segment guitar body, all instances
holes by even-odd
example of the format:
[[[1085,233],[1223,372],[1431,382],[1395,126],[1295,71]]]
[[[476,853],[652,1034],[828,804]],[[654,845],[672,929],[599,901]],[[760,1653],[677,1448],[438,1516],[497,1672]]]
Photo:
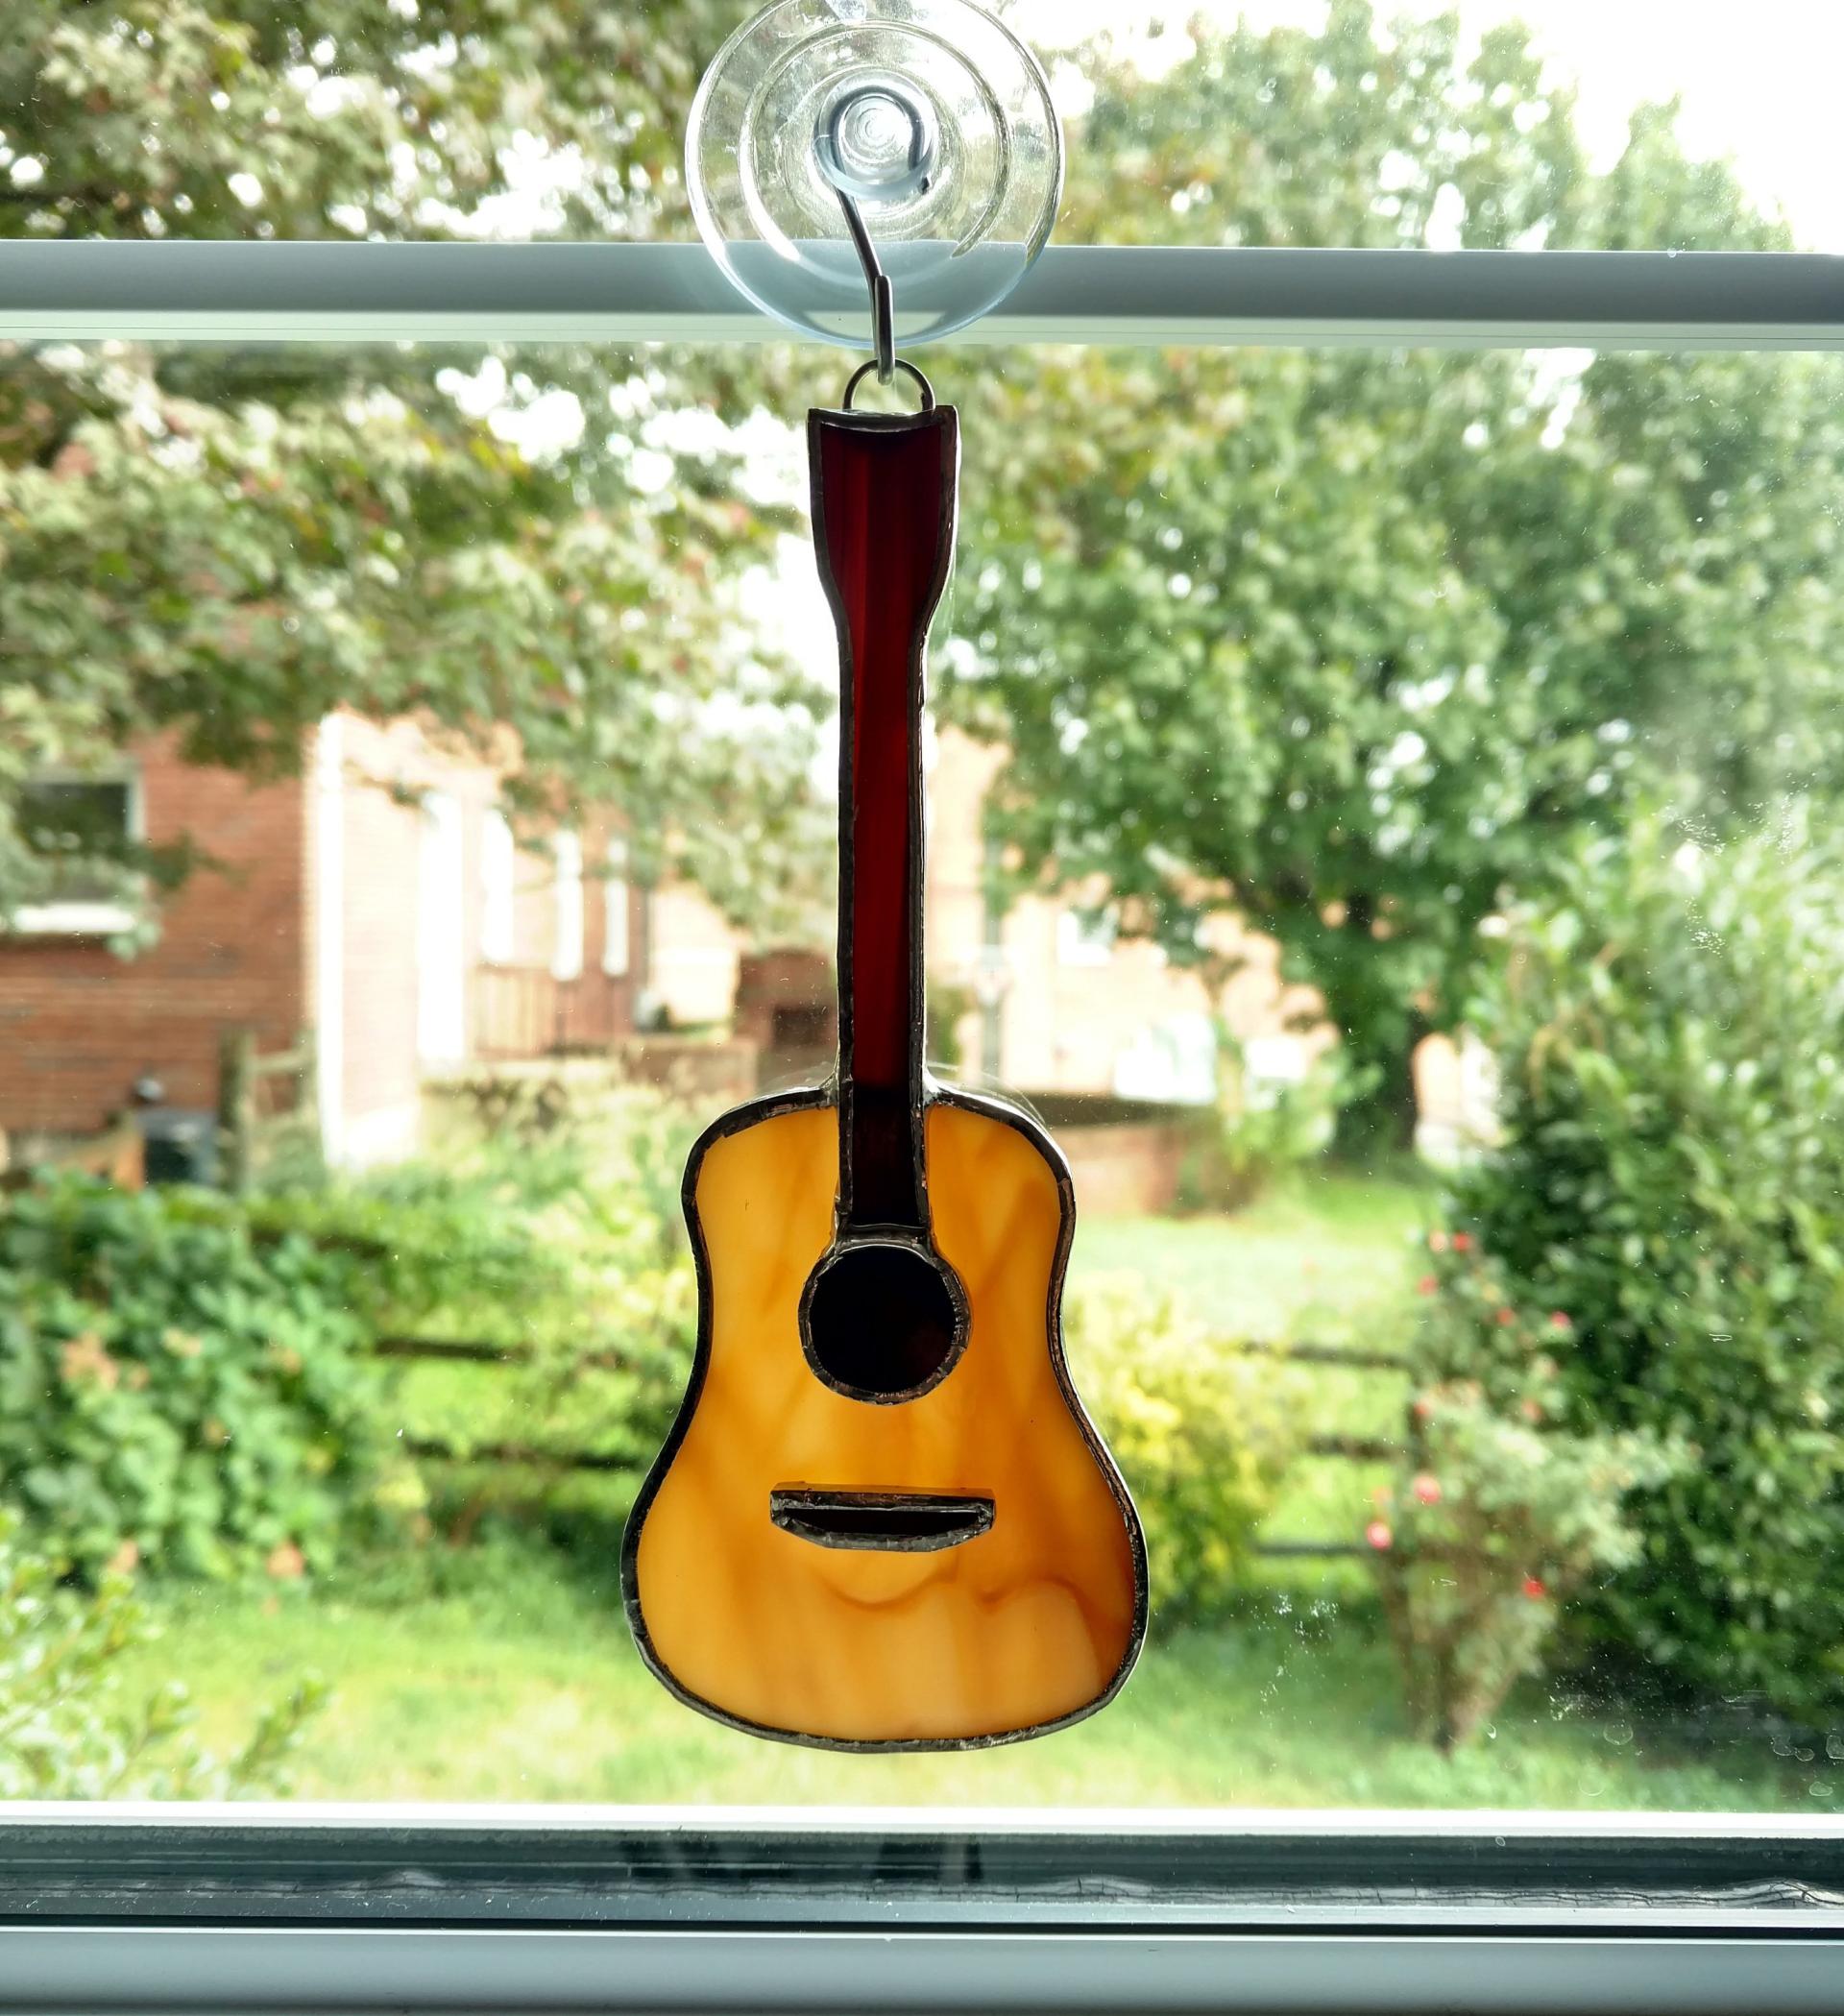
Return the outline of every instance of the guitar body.
[[[624,1598],[637,1645],[656,1675],[685,1703],[756,1733],[837,1748],[910,1749],[984,1745],[1043,1732],[1099,1708],[1123,1685],[1144,1636],[1147,1609],[1144,1540],[1124,1483],[1077,1400],[1064,1365],[1058,1309],[1075,1212],[1068,1169],[1043,1129],[1010,1106],[933,1085],[924,1070],[922,719],[925,638],[951,566],[958,442],[957,417],[929,401],[919,415],[810,414],[815,547],[840,635],[839,1059],[830,1086],[741,1106],[707,1131],[690,1157],[684,1198],[699,1272],[701,1327],[682,1410],[631,1514],[622,1553]]]
[[[936,1093],[925,1109],[934,1237],[964,1285],[971,1320],[958,1360],[932,1391],[898,1403],[867,1405],[821,1383],[804,1352],[798,1312],[805,1282],[833,1239],[838,1163],[837,1111],[827,1093],[807,1093],[739,1108],[709,1132],[691,1157],[685,1199],[701,1277],[699,1348],[687,1400],[631,1521],[625,1581],[636,1640],[656,1674],[688,1703],[761,1733],[839,1746],[894,1749],[983,1744],[1039,1732],[1101,1707],[1126,1679],[1145,1630],[1143,1545],[1125,1488],[1076,1397],[1064,1368],[1057,1310],[1074,1213],[1066,1170],[1050,1140],[1021,1113],[959,1094]],[[990,1500],[990,1528],[952,1544],[836,1544],[774,1523],[770,1499],[784,1493]]]

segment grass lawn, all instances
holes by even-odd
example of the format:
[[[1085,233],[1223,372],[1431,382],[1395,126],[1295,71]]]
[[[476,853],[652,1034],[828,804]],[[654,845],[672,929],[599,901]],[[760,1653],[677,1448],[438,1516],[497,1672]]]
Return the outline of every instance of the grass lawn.
[[[1422,1236],[1436,1207],[1432,1183],[1392,1180],[1317,1168],[1299,1172],[1235,1216],[1080,1220],[1071,1271],[1072,1287],[1103,1275],[1128,1273],[1174,1289],[1225,1337],[1355,1345],[1388,1350],[1399,1342],[1413,1300],[1413,1279],[1426,1267]],[[1360,1533],[1385,1468],[1307,1456],[1297,1463],[1263,1537],[1282,1541],[1349,1541]],[[1388,1437],[1401,1424],[1405,1387],[1400,1374],[1379,1370],[1316,1366],[1298,1370],[1309,1395],[1309,1433]],[[1367,1587],[1367,1571],[1355,1562],[1292,1563],[1261,1565],[1262,1581],[1354,1596]]]
[[[1310,1168],[1288,1178],[1244,1211],[1228,1217],[1079,1219],[1070,1273],[1073,1286],[1095,1275],[1130,1272],[1179,1292],[1220,1333],[1253,1338],[1305,1338],[1317,1332],[1337,1341],[1388,1328],[1399,1318],[1416,1271],[1414,1239],[1431,1219],[1435,1200],[1428,1186]]]
[[[1677,1751],[1623,1716],[1573,1708],[1533,1688],[1469,1753],[1444,1760],[1402,1729],[1388,1657],[1364,1615],[1279,1595],[1229,1625],[1155,1640],[1121,1700],[1090,1723],[1028,1744],[968,1756],[846,1758],[739,1737],[678,1706],[645,1675],[629,1644],[612,1574],[573,1563],[536,1540],[501,1540],[468,1552],[443,1549],[319,1590],[197,1591],[160,1598],[164,1640],[132,1656],[131,1687],[179,1675],[191,1683],[212,1746],[232,1748],[258,1704],[308,1668],[329,1679],[335,1694],[303,1749],[295,1790],[305,1799],[1251,1807],[1381,1806],[1826,1810],[1808,1787],[1824,1770],[1778,1765],[1760,1737],[1721,1753]]]
[[[256,1704],[312,1669],[335,1691],[302,1758],[301,1796],[343,1799],[1003,1805],[1340,1807],[1392,1806],[1824,1810],[1844,1795],[1844,1768],[1778,1761],[1759,1735],[1720,1751],[1686,1749],[1639,1717],[1527,1689],[1470,1752],[1446,1760],[1408,1737],[1388,1653],[1377,1638],[1362,1563],[1267,1562],[1241,1621],[1153,1638],[1132,1685],[1104,1716],[1039,1742],[971,1756],[850,1759],[738,1737],[677,1705],[644,1674],[628,1641],[614,1576],[618,1511],[607,1481],[557,1489],[550,1510],[594,1513],[569,1555],[530,1532],[488,1525],[488,1543],[458,1550],[442,1543],[316,1588],[154,1591],[165,1640],[132,1655],[131,1684],[186,1679],[214,1748],[234,1748]],[[1124,1270],[1177,1288],[1225,1335],[1394,1342],[1407,1314],[1429,1194],[1409,1184],[1311,1173],[1231,1219],[1084,1221],[1073,1259],[1074,1283]],[[1269,1526],[1270,1537],[1351,1538],[1361,1526],[1371,1475],[1351,1464],[1306,1462]],[[501,1375],[487,1368],[416,1367],[400,1391],[411,1433],[465,1427],[485,1438]],[[1403,1382],[1391,1372],[1312,1368],[1313,1430],[1375,1435],[1399,1420]]]

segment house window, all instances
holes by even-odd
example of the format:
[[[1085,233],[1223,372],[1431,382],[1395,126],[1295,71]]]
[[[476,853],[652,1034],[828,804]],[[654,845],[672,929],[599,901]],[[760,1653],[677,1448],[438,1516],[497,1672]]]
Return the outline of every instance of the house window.
[[[1057,963],[1072,967],[1103,967],[1108,964],[1112,957],[1116,935],[1116,924],[1112,911],[1096,912],[1076,908],[1066,908],[1059,911],[1056,922]]]
[[[630,967],[628,845],[623,838],[611,838],[607,847],[607,871],[604,887],[604,928],[602,969],[610,977],[626,977]]]
[[[12,913],[12,930],[23,935],[109,935],[133,929],[137,917],[134,908],[125,897],[124,854],[144,836],[139,773],[127,771],[111,777],[47,775],[30,781],[20,789],[17,814],[20,833],[36,860],[36,886]]]
[[[554,932],[551,975],[562,984],[581,978],[584,962],[584,914],[583,865],[580,837],[573,832],[561,832],[553,838]]]
[[[493,964],[508,964],[514,959],[516,949],[516,902],[517,846],[509,820],[496,807],[485,814],[481,835],[481,903],[479,947],[481,960]]]

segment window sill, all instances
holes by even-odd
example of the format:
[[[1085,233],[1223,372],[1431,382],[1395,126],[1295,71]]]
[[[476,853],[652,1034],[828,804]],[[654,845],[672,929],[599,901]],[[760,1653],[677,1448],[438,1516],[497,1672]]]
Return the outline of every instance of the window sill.
[[[133,931],[138,919],[127,906],[102,901],[68,901],[22,906],[12,913],[10,928],[12,935],[22,937],[110,937]]]
[[[1272,1815],[789,1812],[747,1810],[21,1807],[0,1815],[0,2007],[292,2009],[1221,2010],[1784,2011],[1836,2009],[1844,1972],[1844,1833],[1834,1821],[1756,1816],[1452,1814]]]

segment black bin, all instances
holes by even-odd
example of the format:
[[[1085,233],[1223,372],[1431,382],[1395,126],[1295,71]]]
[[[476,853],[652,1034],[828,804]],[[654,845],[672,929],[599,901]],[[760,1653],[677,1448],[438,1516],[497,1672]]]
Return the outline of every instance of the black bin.
[[[209,1110],[165,1106],[149,1106],[136,1111],[134,1118],[144,1139],[144,1176],[148,1183],[183,1183],[211,1185],[219,1179],[220,1158],[216,1114]]]

